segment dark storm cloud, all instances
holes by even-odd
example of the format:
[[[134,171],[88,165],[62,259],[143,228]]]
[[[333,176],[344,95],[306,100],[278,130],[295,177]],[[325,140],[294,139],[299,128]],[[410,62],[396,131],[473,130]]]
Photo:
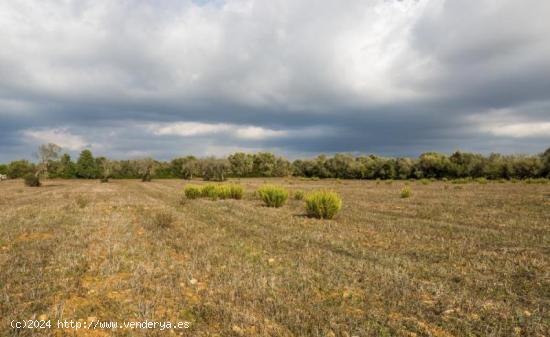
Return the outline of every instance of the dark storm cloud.
[[[39,143],[55,141],[74,154],[87,146],[96,153],[120,158],[150,155],[164,159],[186,154],[219,155],[238,150],[249,151],[270,150],[293,157],[335,152],[374,153],[385,155],[416,155],[427,150],[451,151],[457,149],[487,152],[540,152],[550,144],[550,27],[545,23],[550,4],[539,1],[447,1],[441,0],[397,1],[348,1],[344,7],[339,1],[262,1],[248,0],[214,1],[78,1],[70,2],[20,0],[0,3],[0,126],[0,162],[28,156]]]

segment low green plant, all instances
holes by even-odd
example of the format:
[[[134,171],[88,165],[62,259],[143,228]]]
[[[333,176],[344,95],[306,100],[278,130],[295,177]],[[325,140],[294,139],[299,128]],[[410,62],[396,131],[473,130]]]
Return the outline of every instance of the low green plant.
[[[41,185],[39,178],[39,177],[34,174],[30,173],[24,176],[24,182],[26,186],[33,187],[40,187]]]
[[[191,199],[196,199],[202,196],[202,190],[201,186],[195,185],[187,185],[184,190],[184,195],[185,193],[186,198]]]
[[[549,179],[541,178],[529,178],[523,181],[525,182],[523,183],[528,184],[548,184],[550,180]]]
[[[420,183],[423,185],[428,185],[430,184],[430,180],[425,178],[421,179],[420,178]]]
[[[237,184],[208,184],[201,187],[196,185],[189,185],[185,188],[184,193],[188,199],[196,199],[201,197],[208,198],[213,200],[222,199],[234,199],[238,200],[242,199],[244,194],[244,190],[242,186]]]
[[[480,178],[476,178],[475,181],[479,184],[487,184],[488,182],[488,180],[487,179],[483,177],[478,177]]]
[[[258,193],[261,199],[262,199],[266,206],[271,207],[280,207],[285,204],[288,198],[288,191],[282,187],[271,185],[265,185],[258,189]]]
[[[451,181],[452,184],[467,184],[471,182],[472,182],[472,178],[459,178]]]
[[[308,193],[305,199],[307,214],[312,217],[323,219],[331,219],[341,210],[342,204],[342,199],[337,193],[332,191],[321,190]]]
[[[238,200],[242,199],[244,194],[244,190],[243,187],[237,184],[217,184],[219,185],[215,185],[215,193],[219,199],[234,199]]]
[[[305,195],[305,193],[303,191],[299,190],[294,192],[294,199],[297,200],[303,200]]]
[[[407,187],[402,188],[400,192],[401,199],[402,198],[407,198],[411,197],[412,193],[412,191],[410,187],[406,186]]]
[[[237,184],[229,184],[229,198],[237,200],[241,200],[243,198],[244,194],[244,189],[241,185]]]
[[[214,184],[206,184],[208,185],[204,185],[201,190],[201,196],[207,198],[214,200],[218,199],[219,188]]]
[[[393,180],[391,179],[389,179],[385,181],[386,186],[387,185],[389,185],[393,184]]]

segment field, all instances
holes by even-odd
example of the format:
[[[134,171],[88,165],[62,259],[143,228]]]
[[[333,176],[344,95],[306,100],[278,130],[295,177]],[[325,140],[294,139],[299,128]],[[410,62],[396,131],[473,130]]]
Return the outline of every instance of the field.
[[[102,184],[96,181],[70,180],[49,180],[40,188],[25,187],[22,181],[0,181],[0,336],[334,336],[550,336],[550,185],[517,183],[460,184],[407,182],[413,192],[410,198],[399,197],[405,182],[315,180],[287,179],[239,179],[247,191],[244,200],[186,200],[182,197],[185,180],[158,180],[148,183],[128,179]],[[291,191],[327,188],[340,192],[345,205],[335,220],[319,220],[305,217],[303,202],[292,198],[280,209],[263,207],[253,192],[265,182],[283,185]],[[188,330],[138,330],[10,329],[10,320],[34,319],[50,320],[65,319],[89,321],[190,321]]]

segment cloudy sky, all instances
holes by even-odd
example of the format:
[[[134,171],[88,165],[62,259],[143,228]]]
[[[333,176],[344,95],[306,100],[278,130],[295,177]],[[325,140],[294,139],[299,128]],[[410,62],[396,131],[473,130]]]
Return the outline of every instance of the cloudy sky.
[[[0,161],[31,157],[38,143],[55,142],[73,155],[88,147],[96,154],[120,158],[151,156],[163,160],[182,155],[222,155],[236,151],[272,151],[292,158],[337,152],[414,156],[429,150],[448,152],[458,149],[477,152],[538,153],[550,146],[550,2],[541,0],[299,0],[121,0],[14,0],[0,1]]]

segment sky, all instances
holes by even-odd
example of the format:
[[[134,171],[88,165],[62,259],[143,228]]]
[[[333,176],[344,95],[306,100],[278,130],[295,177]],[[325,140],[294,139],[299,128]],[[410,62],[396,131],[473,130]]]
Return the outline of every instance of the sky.
[[[222,156],[238,151],[250,152],[269,151],[294,159],[338,152],[392,156],[416,156],[427,151],[451,152],[458,150],[485,153],[540,153],[550,146],[550,1],[533,0],[299,0],[120,0],[14,0],[0,1],[0,163],[22,158],[31,159],[39,144],[53,142],[75,156],[82,150],[118,159],[152,156],[163,161],[183,155]]]

